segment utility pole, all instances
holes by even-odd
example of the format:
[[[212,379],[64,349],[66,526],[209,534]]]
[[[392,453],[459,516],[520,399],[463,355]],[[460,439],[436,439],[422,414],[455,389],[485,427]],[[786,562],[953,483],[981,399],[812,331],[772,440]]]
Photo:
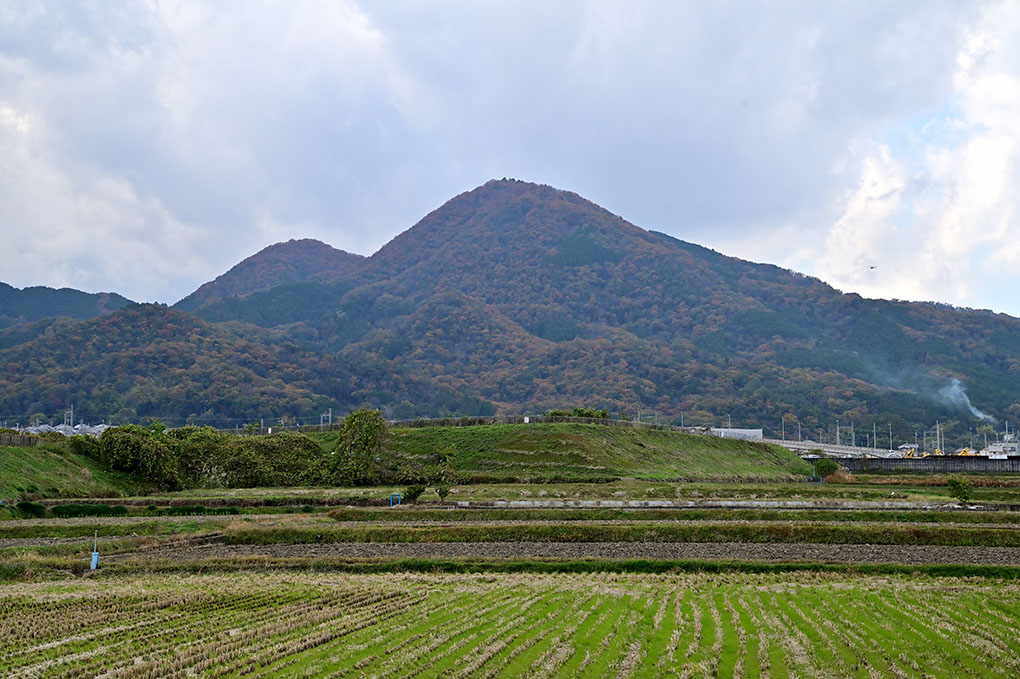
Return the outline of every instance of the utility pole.
[[[840,445],[840,423],[838,419],[836,421],[836,441],[835,441],[837,446]]]
[[[851,425],[851,444],[852,446],[856,446],[854,423],[852,420]]]
[[[782,440],[785,441],[785,418],[781,419],[782,436]]]
[[[877,425],[874,421],[873,423],[872,446],[876,450],[878,449],[877,430]]]
[[[728,421],[727,428],[732,428],[731,417],[729,413],[728,412],[727,419],[727,423]]]
[[[891,452],[893,449],[892,434],[891,423],[889,423],[889,451]]]
[[[802,441],[801,432],[801,424],[802,423],[798,422],[798,441]]]
[[[684,411],[681,411],[681,428],[684,428]]]

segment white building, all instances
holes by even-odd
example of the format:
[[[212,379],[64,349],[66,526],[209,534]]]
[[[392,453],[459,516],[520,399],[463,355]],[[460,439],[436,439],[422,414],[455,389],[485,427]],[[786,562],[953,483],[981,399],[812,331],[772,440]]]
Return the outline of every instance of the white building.
[[[740,439],[745,440],[763,440],[763,429],[757,429],[718,428],[713,428],[710,430],[713,435],[724,438]]]

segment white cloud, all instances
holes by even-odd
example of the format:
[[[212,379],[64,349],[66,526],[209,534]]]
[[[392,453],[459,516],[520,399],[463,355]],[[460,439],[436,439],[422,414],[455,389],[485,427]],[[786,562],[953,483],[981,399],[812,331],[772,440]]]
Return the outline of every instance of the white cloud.
[[[967,30],[956,57],[951,91],[944,112],[913,134],[901,130],[892,134],[900,142],[895,152],[887,144],[872,143],[858,166],[859,186],[842,205],[842,216],[835,222],[820,253],[817,273],[839,287],[869,295],[946,301],[957,304],[1020,312],[1020,308],[998,295],[989,296],[989,289],[1014,289],[1020,281],[1012,272],[1020,262],[1020,226],[1015,220],[1020,202],[1020,56],[1015,37],[1020,34],[1020,12],[1016,3],[1002,3],[992,6]],[[874,273],[863,265],[870,260],[882,264]]]
[[[0,9],[0,126],[3,130],[0,238],[17,241],[24,261],[50,260],[52,266],[6,270],[4,282],[65,284],[172,302],[273,240],[312,237],[367,255],[449,197],[493,177],[514,176],[577,191],[640,225],[760,261],[775,261],[871,294],[982,300],[981,262],[1013,268],[1020,257],[1020,239],[1011,234],[1016,194],[1016,7],[947,0],[920,4],[780,2],[760,10],[743,2],[627,4],[599,0],[546,3],[279,1],[268,2],[161,0],[143,3],[6,3]],[[138,262],[138,266],[89,268],[87,261],[45,243],[57,237],[73,245],[82,233],[89,245]],[[981,260],[976,268],[943,275],[945,252],[962,250]],[[139,225],[148,225],[158,244],[134,244]],[[870,270],[875,252],[895,253]]]
[[[5,228],[5,277],[11,280],[96,291],[125,291],[140,280],[147,281],[155,293],[171,294],[183,284],[188,284],[201,269],[194,264],[206,238],[199,228],[179,221],[154,197],[139,195],[130,184],[95,167],[76,167],[50,155],[42,142],[48,137],[44,128],[31,114],[20,112],[7,105],[0,105],[0,222]]]

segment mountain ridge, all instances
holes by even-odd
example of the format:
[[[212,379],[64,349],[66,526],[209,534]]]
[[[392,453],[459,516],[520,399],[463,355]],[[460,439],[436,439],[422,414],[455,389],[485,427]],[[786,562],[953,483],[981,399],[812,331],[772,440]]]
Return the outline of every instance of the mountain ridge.
[[[19,289],[0,281],[0,330],[41,320],[50,317],[63,317],[85,319],[115,311],[134,302],[116,293],[108,292],[88,293],[66,287],[57,289],[45,286],[31,286]]]

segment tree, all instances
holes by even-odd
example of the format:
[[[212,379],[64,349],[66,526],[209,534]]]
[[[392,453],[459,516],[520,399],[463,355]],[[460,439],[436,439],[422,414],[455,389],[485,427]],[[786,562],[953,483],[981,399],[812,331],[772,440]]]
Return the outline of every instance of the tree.
[[[337,452],[350,452],[363,455],[373,455],[380,451],[384,442],[386,433],[386,423],[379,410],[362,409],[353,412],[345,418],[337,437]]]
[[[833,460],[825,458],[815,461],[815,468],[817,475],[823,478],[827,477],[834,473],[839,469],[839,465]]]
[[[949,494],[960,502],[965,503],[969,501],[973,495],[973,486],[966,478],[956,475],[950,475],[947,479],[947,485],[949,490]]]
[[[182,486],[178,471],[178,462],[174,442],[155,430],[135,425],[107,429],[101,435],[99,441],[99,458],[102,463],[113,470],[136,474],[145,480],[166,489],[176,490]]]
[[[378,480],[380,466],[377,461],[385,441],[386,431],[386,423],[379,411],[364,409],[349,414],[344,420],[343,425],[337,435],[336,448],[330,471],[331,480],[338,485],[368,485]]]

